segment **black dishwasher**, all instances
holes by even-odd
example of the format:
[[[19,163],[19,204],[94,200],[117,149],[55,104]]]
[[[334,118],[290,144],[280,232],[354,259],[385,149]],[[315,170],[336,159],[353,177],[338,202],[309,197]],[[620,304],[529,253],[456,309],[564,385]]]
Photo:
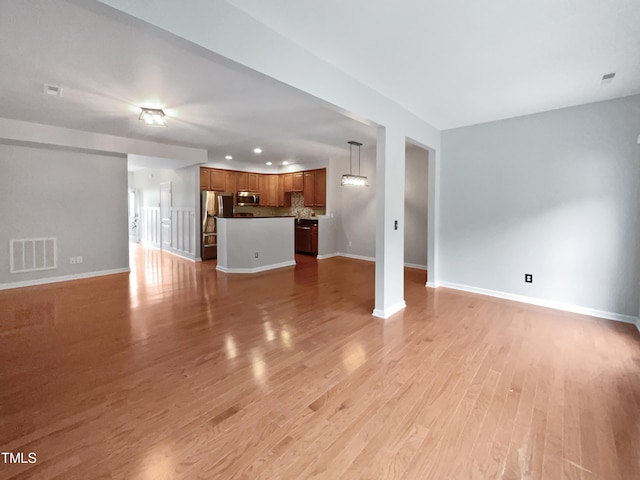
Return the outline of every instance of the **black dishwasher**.
[[[301,219],[296,221],[295,226],[295,249],[296,253],[301,253],[311,255],[318,255],[318,221],[309,219]]]

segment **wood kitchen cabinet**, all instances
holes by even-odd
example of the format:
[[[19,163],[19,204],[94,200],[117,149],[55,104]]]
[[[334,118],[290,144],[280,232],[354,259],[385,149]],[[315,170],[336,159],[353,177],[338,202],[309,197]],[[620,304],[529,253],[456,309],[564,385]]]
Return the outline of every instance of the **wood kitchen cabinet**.
[[[261,175],[254,173],[248,173],[247,184],[248,182],[248,191],[253,192],[258,192],[258,184],[259,176]]]
[[[292,192],[302,192],[304,187],[303,172],[296,172],[292,174]]]
[[[304,171],[303,174],[303,183],[304,207],[311,207],[315,206],[315,171]]]
[[[289,173],[290,174],[282,174],[281,176],[283,183],[283,192],[288,193],[292,192],[293,190],[293,174]]]
[[[207,168],[202,166],[200,169],[200,190],[225,190],[225,171],[221,170]]]
[[[237,191],[259,192],[260,188],[259,179],[261,175],[256,173],[242,172],[237,172]]]
[[[281,207],[286,205],[285,204],[285,200],[284,179],[284,175],[277,175],[277,206]]]
[[[222,191],[225,190],[225,179],[226,175],[225,171],[221,170],[213,169],[209,169],[210,177],[210,190],[218,190]]]
[[[322,207],[326,206],[326,169],[319,169],[312,171],[305,171],[303,176],[304,180],[304,205],[307,207]]]
[[[236,175],[237,187],[237,191],[249,191],[248,184],[248,173],[246,172],[237,172]]]
[[[322,207],[326,206],[326,169],[320,169],[315,171],[314,187],[315,199],[315,207]]]
[[[209,169],[205,167],[201,167],[200,170],[200,190],[203,191],[210,190],[210,180]]]

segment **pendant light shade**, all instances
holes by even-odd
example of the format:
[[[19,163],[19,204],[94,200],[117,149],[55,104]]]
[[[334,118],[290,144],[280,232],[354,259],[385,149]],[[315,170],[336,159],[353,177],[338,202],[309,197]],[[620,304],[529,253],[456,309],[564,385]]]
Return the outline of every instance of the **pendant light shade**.
[[[349,141],[350,147],[350,174],[343,174],[341,184],[343,186],[368,186],[368,180],[366,176],[360,176],[360,149],[363,144],[355,141]],[[352,168],[352,150],[354,146],[358,146],[358,175],[353,175]]]

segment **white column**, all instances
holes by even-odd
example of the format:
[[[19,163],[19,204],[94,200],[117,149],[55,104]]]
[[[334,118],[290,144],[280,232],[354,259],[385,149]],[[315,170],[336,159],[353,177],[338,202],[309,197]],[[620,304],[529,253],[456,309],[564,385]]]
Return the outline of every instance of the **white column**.
[[[376,191],[376,254],[375,277],[375,303],[374,316],[386,319],[406,306],[404,299],[404,191],[405,169],[405,136],[393,128],[379,127],[377,132]]]
[[[439,176],[440,154],[440,148],[438,151],[429,151],[428,192],[428,257],[427,261],[428,269],[426,287],[437,288],[439,285],[439,239],[437,235],[439,231],[439,198],[440,180]]]

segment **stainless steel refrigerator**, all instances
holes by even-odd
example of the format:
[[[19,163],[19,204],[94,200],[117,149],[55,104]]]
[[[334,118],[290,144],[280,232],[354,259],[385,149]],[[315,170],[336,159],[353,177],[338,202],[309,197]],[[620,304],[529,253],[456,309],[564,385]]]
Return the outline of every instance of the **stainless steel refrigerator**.
[[[234,213],[233,204],[233,193],[210,191],[202,191],[202,205],[201,209],[202,217],[202,247],[201,258],[205,260],[217,258],[217,245],[218,247],[216,217],[232,217]]]

